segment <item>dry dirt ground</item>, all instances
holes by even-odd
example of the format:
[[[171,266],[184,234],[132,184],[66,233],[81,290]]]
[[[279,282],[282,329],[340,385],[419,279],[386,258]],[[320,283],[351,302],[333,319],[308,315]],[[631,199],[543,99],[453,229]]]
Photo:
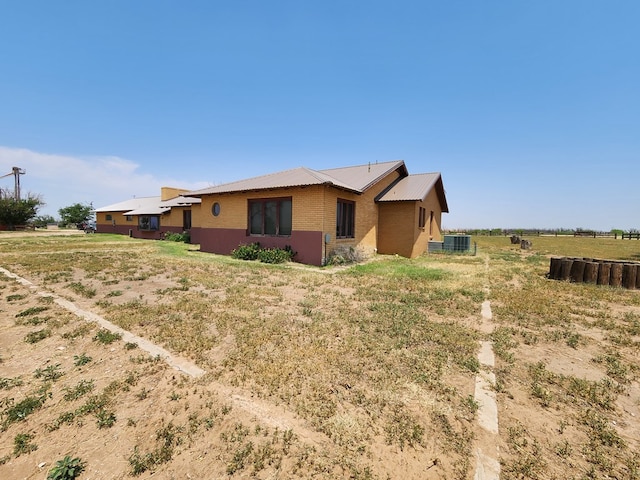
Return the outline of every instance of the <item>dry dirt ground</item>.
[[[101,329],[96,323],[79,318],[30,288],[10,279],[3,286],[2,294],[5,301],[0,302],[0,376],[10,383],[5,387],[15,399],[14,404],[27,397],[45,398],[37,422],[28,419],[11,424],[1,435],[0,455],[6,463],[0,466],[0,479],[44,478],[54,462],[68,455],[81,458],[88,465],[81,478],[92,479],[128,478],[132,473],[131,457],[136,451],[143,460],[145,455],[172,452],[172,461],[160,468],[151,461],[149,471],[140,478],[228,478],[233,472],[233,448],[249,436],[257,438],[256,447],[264,449],[265,463],[276,464],[293,448],[293,434],[303,457],[329,440],[311,429],[284,408],[252,397],[251,393],[219,384],[209,376],[195,378],[171,367],[158,356],[143,351],[132,342],[126,343],[121,339],[104,345],[93,338]],[[32,344],[24,341],[39,323],[55,317],[54,335]],[[15,446],[11,439],[20,434],[33,435],[36,450],[11,459]],[[108,397],[105,407],[94,412],[69,415],[101,395]],[[83,382],[92,383],[91,391],[78,399],[65,400],[63,396]],[[173,282],[153,281],[136,290],[133,295],[149,294],[160,287],[176,286]],[[99,424],[99,412],[116,413],[118,421],[108,428]],[[60,377],[52,381],[34,380],[35,371],[60,371]],[[46,307],[43,313],[21,317],[21,312]],[[212,433],[192,440],[198,430]],[[82,356],[92,360],[81,366],[77,365]],[[91,304],[83,306],[90,312]]]
[[[354,456],[340,457],[351,445],[341,445],[341,437],[329,437],[290,410],[284,402],[253,393],[250,387],[222,381],[218,370],[196,377],[187,376],[124,338],[109,343],[97,341],[102,328],[71,313],[30,288],[0,274],[0,408],[5,412],[29,398],[35,406],[32,414],[16,408],[16,420],[0,419],[0,479],[44,479],[55,462],[67,455],[80,458],[87,464],[81,479],[154,478],[175,479],[262,478],[303,478],[414,479],[473,478],[473,469],[456,470],[456,446],[426,442],[427,447],[388,447],[383,438],[370,438],[366,467],[348,464]],[[558,403],[541,407],[546,397],[557,398],[557,392],[543,390],[533,397],[528,383],[515,381],[515,376],[527,376],[526,368],[510,367],[514,380],[498,391],[500,431],[497,448],[505,462],[513,467],[511,473],[503,471],[503,478],[606,478],[603,474],[588,477],[589,462],[577,450],[590,443],[579,420]],[[547,372],[599,382],[605,377],[605,366],[594,361],[602,353],[597,344],[608,334],[601,328],[579,330],[583,345],[576,354],[562,342],[522,342],[516,351],[521,365],[534,365],[544,359]],[[625,393],[615,397],[615,420],[606,422],[634,453],[640,446],[640,387],[635,377],[625,387]],[[115,301],[126,302],[141,298],[154,298],[155,292],[180,287],[177,279],[158,274],[143,282],[132,282]],[[335,431],[345,431],[344,439],[366,435],[350,415],[337,413]],[[497,440],[481,430],[473,419],[459,421],[474,434],[475,448]],[[210,366],[233,350],[234,338],[226,338],[208,353]],[[474,392],[474,377],[460,375],[452,381],[463,397]],[[346,398],[354,393],[348,382],[328,386],[327,395]],[[99,311],[94,300],[75,296],[73,301],[84,311]],[[423,409],[432,408],[432,399],[408,394],[406,400]],[[477,327],[479,334],[488,334],[497,325],[482,321],[478,304]],[[631,467],[623,467],[616,478],[633,478]],[[35,333],[49,329],[50,335],[33,342]],[[295,289],[289,289],[287,301],[298,302]],[[74,281],[85,282],[82,271],[74,271]],[[496,372],[504,371],[505,361],[497,359]],[[61,288],[53,293],[69,297],[69,291]],[[628,307],[635,314],[640,314],[640,307]],[[515,459],[522,459],[523,465],[514,465]],[[562,467],[563,461],[575,464]]]

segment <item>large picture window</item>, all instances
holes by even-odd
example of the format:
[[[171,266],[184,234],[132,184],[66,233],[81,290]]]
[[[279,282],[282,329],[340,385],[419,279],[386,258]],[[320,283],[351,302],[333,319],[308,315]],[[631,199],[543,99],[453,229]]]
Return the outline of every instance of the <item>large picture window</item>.
[[[254,235],[290,236],[292,231],[292,198],[275,198],[273,199],[249,200],[249,234]]]
[[[336,238],[354,238],[355,222],[355,203],[351,201],[340,199],[337,200],[337,219]]]
[[[159,230],[160,224],[160,220],[159,216],[139,216],[139,220],[138,225],[140,230],[150,231],[154,231]]]

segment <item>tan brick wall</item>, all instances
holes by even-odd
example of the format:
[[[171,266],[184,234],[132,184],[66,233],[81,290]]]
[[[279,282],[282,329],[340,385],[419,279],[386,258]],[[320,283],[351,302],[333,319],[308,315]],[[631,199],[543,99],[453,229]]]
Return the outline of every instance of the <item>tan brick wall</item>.
[[[96,212],[96,225],[113,225],[113,220],[115,220],[116,225],[120,225],[137,226],[138,221],[137,216],[133,216],[131,221],[127,221],[122,211],[115,212]],[[107,215],[111,215],[112,220],[107,220]]]
[[[413,256],[413,250],[414,240],[417,235],[418,215],[419,210],[415,202],[383,202],[378,205],[380,210],[380,217],[378,241],[378,252],[382,254],[396,254],[408,257]]]
[[[206,195],[202,197],[202,203],[199,210],[194,217],[194,226],[199,226],[205,228],[217,228],[246,229],[248,221],[248,200],[253,199],[279,198],[292,197],[292,212],[293,230],[304,231],[321,231],[323,227],[323,200],[326,187],[320,186],[311,186],[303,188],[280,189],[268,191],[228,194]],[[220,206],[220,213],[217,217],[212,214],[212,206],[217,202]],[[196,217],[199,224],[195,223]]]
[[[183,210],[192,210],[192,225],[196,226],[193,221],[193,207],[173,207],[169,212],[164,214],[160,216],[160,223],[161,227],[174,227],[183,228]]]
[[[425,200],[422,205],[427,211],[427,222],[429,221],[429,215],[432,210],[434,213],[431,223],[431,231],[430,240],[441,241],[442,239],[442,231],[441,227],[442,223],[442,214],[440,205],[436,191],[432,189]],[[429,234],[429,225],[427,223],[426,230]]]
[[[351,246],[360,248],[367,254],[373,254],[378,248],[378,221],[379,215],[378,206],[375,202],[375,198],[400,176],[395,170],[368,189],[365,193],[360,195],[332,188],[328,189],[325,199],[325,207],[326,223],[324,232],[331,234],[331,241],[327,246],[327,254],[330,255],[338,246]],[[355,239],[336,239],[336,225],[337,203],[338,198],[354,201],[356,206],[355,217]]]
[[[396,254],[412,258],[419,256],[427,251],[429,240],[441,241],[441,220],[442,214],[437,194],[434,188],[423,202],[386,202],[379,204],[380,217],[378,243],[378,252],[385,254]],[[419,224],[420,207],[425,208],[425,227],[420,229]]]
[[[161,201],[165,201],[176,197],[187,192],[189,190],[170,187],[161,187]]]

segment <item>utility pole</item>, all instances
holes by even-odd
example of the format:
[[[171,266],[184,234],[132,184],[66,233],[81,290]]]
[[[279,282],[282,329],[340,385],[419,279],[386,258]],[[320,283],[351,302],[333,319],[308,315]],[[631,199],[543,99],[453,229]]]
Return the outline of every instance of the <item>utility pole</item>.
[[[26,174],[26,170],[22,169],[18,167],[13,167],[12,170],[15,177],[15,199],[16,201],[20,201],[21,197],[20,192],[20,175],[22,175]]]
[[[0,178],[8,177],[6,176],[14,175],[15,179],[15,183],[14,194],[15,200],[18,201],[21,199],[20,190],[20,175],[26,174],[26,170],[22,169],[18,167],[12,167],[12,172],[8,174],[0,176]]]

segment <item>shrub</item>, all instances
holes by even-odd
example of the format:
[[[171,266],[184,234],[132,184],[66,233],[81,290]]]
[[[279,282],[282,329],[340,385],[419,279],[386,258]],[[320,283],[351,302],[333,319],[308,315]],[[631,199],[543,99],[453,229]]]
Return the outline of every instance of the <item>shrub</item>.
[[[273,248],[261,248],[259,241],[251,244],[242,244],[232,251],[231,254],[233,258],[244,260],[259,260],[263,263],[277,264],[286,262],[292,260],[296,253],[292,250],[291,246],[285,246],[284,249],[275,247]]]
[[[61,460],[57,461],[54,467],[50,471],[47,476],[47,480],[72,480],[78,477],[85,468],[85,463],[79,458],[72,458],[67,455]]]
[[[259,242],[255,242],[251,244],[241,244],[235,249],[231,252],[231,256],[236,259],[247,260],[257,260],[258,256],[261,249]]]
[[[190,233],[186,231],[182,233],[166,232],[164,235],[164,239],[170,241],[179,242],[190,243]]]
[[[103,330],[98,331],[93,340],[106,345],[113,343],[113,342],[121,339],[122,335],[119,333],[114,333],[105,329],[101,329]]]
[[[258,254],[258,258],[261,262],[265,263],[274,264],[284,263],[291,260],[293,256],[294,252],[290,248],[286,249],[274,248],[261,249]]]

